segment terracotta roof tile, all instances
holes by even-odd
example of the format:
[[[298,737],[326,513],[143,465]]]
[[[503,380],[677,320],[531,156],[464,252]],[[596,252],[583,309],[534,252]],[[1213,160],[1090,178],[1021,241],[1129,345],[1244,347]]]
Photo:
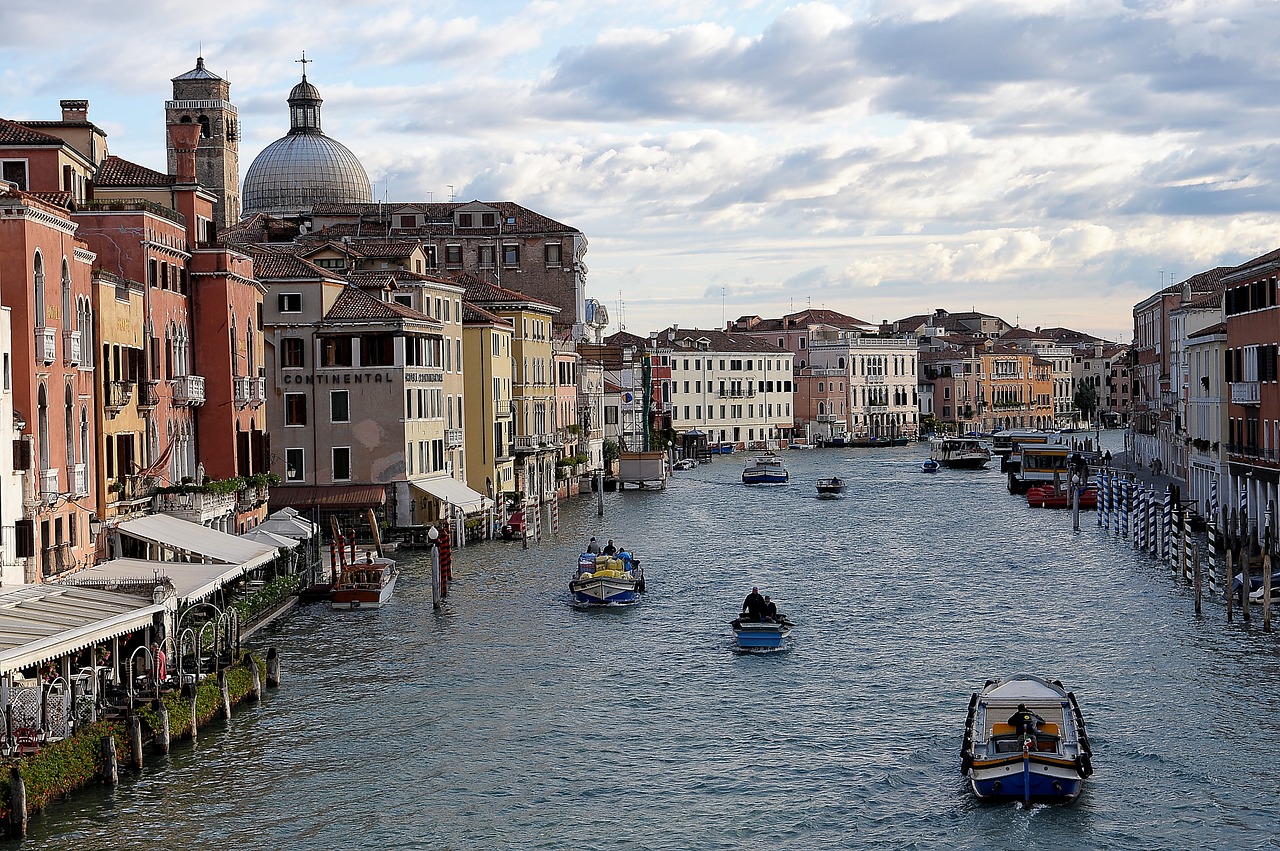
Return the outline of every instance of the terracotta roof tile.
[[[9,145],[29,145],[52,146],[60,147],[65,144],[62,138],[30,128],[21,123],[0,118],[0,144]]]
[[[341,292],[325,316],[325,321],[370,320],[408,319],[437,324],[434,320],[417,311],[393,302],[385,302],[354,286],[347,286]]]
[[[317,204],[313,206],[313,215],[319,217],[360,216],[366,219],[383,220],[401,210],[412,208],[427,216],[431,224],[413,229],[396,229],[399,235],[453,235],[454,211],[474,202],[457,202],[381,204],[375,203],[341,204]],[[496,210],[501,225],[490,228],[469,228],[465,233],[476,236],[500,232],[505,235],[544,233],[580,233],[580,231],[511,201],[482,202]],[[514,219],[514,223],[507,223],[507,219]]]
[[[509,328],[513,328],[512,322],[464,300],[462,304],[464,325],[472,324],[481,325],[489,324],[498,325]]]
[[[176,181],[174,176],[161,173],[115,156],[108,156],[101,164],[94,178],[94,184],[105,187],[124,186],[139,187],[170,186]]]
[[[331,273],[301,258],[291,255],[268,250],[263,250],[255,246],[248,248],[248,252],[253,259],[255,277],[259,280],[265,282],[272,280],[291,279],[334,279]]]
[[[484,280],[469,272],[462,272],[453,277],[455,283],[465,288],[465,298],[474,303],[485,305],[508,303],[532,304],[558,313],[559,308],[541,300]]]

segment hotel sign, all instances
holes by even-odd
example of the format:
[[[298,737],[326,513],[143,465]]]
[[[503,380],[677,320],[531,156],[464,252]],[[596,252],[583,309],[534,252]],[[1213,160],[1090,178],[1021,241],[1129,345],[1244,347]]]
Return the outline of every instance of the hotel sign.
[[[338,385],[394,383],[398,373],[394,371],[377,372],[365,371],[327,372],[316,374],[304,374],[286,371],[282,375],[282,383],[286,385]],[[402,373],[405,381],[415,383],[443,383],[443,373],[423,372],[406,372]]]

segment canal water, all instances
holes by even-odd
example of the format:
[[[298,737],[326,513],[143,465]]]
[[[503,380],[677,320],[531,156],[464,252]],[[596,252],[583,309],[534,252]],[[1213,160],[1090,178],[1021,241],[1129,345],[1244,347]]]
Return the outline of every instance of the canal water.
[[[829,449],[786,453],[791,483],[747,489],[739,483],[743,453],[676,475],[665,492],[607,493],[602,519],[593,494],[563,504],[558,539],[537,546],[490,542],[456,552],[454,584],[444,612],[433,613],[425,558],[407,553],[394,604],[382,611],[343,613],[305,607],[262,638],[282,656],[284,685],[263,702],[203,731],[198,745],[183,744],[116,789],[95,787],[35,817],[25,848],[418,848],[429,849],[1082,848],[1275,847],[1279,822],[1276,772],[1280,762],[1280,636],[1226,620],[1216,603],[1195,618],[1191,593],[1151,559],[1098,529],[1089,513],[1074,534],[1069,513],[1035,510],[1006,492],[998,469],[923,474],[924,445],[878,450]],[[1075,805],[1060,808],[979,805],[959,774],[959,749],[969,694],[989,678],[1020,670],[1059,678],[1076,692],[1091,732],[1096,773]],[[566,581],[590,535],[632,547],[645,567],[649,593],[634,607],[585,611],[571,606]],[[754,583],[796,621],[789,650],[767,655],[737,655],[728,623]],[[813,482],[835,473],[850,481],[843,500],[817,500]]]

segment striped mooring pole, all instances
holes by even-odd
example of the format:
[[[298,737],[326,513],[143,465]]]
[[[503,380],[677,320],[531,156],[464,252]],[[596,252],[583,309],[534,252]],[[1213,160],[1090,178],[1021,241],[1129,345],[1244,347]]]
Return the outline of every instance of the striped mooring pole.
[[[1160,555],[1161,559],[1172,561],[1173,555],[1173,508],[1172,503],[1173,497],[1171,485],[1167,485],[1163,498],[1163,508],[1161,522],[1162,537]]]
[[[1129,535],[1131,488],[1131,481],[1126,477],[1119,481],[1121,505],[1120,506],[1120,517],[1119,530],[1122,540],[1128,539]]]

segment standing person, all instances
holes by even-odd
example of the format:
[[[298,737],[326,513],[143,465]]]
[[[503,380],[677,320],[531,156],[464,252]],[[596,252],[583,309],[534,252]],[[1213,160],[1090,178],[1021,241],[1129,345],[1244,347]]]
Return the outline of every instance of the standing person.
[[[764,617],[772,621],[777,622],[778,620],[778,610],[776,604],[772,601],[770,596],[765,595],[764,599],[765,603],[764,610]]]
[[[606,545],[603,549],[602,553],[607,556],[612,556],[616,554],[617,550],[612,539],[609,539]]]
[[[597,555],[601,554],[601,547],[596,538],[592,536],[586,549],[586,552],[590,554]]]
[[[750,619],[754,621],[758,621],[762,620],[765,610],[765,599],[759,592],[757,587],[753,587],[751,592],[744,601],[743,606],[743,612],[747,613]]]

